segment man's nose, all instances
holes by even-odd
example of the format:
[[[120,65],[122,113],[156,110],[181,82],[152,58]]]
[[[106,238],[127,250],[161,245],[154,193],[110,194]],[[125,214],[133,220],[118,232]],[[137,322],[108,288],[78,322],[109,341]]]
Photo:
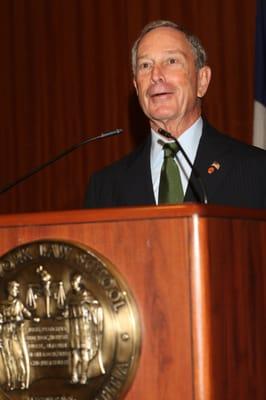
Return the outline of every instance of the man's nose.
[[[156,64],[155,64],[152,69],[151,76],[152,81],[155,83],[165,80],[162,68],[160,65]]]

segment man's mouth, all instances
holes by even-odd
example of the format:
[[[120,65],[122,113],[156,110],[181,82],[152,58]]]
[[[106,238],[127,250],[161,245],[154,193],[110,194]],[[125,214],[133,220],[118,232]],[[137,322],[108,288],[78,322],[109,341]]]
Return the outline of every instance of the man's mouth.
[[[152,98],[162,97],[170,95],[174,93],[174,88],[170,87],[170,85],[153,85],[155,86],[150,86],[150,87],[147,92],[148,96]]]
[[[160,92],[152,94],[149,96],[153,98],[154,97],[158,97],[163,96],[170,95],[173,93],[171,92]]]

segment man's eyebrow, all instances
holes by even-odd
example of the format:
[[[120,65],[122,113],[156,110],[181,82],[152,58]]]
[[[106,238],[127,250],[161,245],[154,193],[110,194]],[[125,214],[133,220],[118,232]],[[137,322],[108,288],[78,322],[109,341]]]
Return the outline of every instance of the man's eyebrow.
[[[139,56],[138,55],[137,60],[148,58],[151,58],[149,55],[145,54],[143,55]]]
[[[181,53],[183,52],[179,49],[178,48],[174,49],[166,49],[165,52],[168,53],[172,53],[170,54],[175,53]]]

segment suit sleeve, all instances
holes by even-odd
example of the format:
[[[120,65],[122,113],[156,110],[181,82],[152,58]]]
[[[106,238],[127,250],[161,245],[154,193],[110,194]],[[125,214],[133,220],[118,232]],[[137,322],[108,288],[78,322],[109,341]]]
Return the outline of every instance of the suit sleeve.
[[[114,198],[114,193],[116,193],[115,187],[116,187],[115,179],[113,177],[107,170],[103,170],[97,172],[92,175],[87,186],[85,196],[85,202],[84,204],[85,208],[105,208],[114,207],[118,205],[115,196]]]
[[[96,180],[94,175],[92,175],[88,183],[85,194],[85,198],[84,207],[87,208],[96,208],[100,207],[99,202],[99,200],[97,194],[97,180]]]

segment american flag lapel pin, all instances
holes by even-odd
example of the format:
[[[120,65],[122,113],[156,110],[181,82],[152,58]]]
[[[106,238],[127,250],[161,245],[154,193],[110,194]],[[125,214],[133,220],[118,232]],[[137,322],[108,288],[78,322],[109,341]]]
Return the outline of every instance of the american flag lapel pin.
[[[208,174],[211,174],[219,170],[221,166],[219,162],[215,161],[208,167]]]

